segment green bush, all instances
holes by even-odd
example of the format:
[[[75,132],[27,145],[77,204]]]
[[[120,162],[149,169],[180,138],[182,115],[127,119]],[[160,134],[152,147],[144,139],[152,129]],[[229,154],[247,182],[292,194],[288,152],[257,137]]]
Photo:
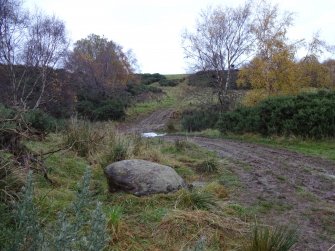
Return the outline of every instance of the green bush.
[[[215,127],[216,124],[219,119],[220,115],[220,113],[217,107],[210,107],[212,108],[207,108],[203,110],[188,110],[183,112],[181,120],[182,128],[190,132],[195,131],[199,131]]]
[[[165,76],[158,73],[151,74],[147,73],[143,74],[140,74],[141,79],[141,83],[145,84],[146,85],[152,84],[153,83],[158,82],[167,78]]]
[[[173,87],[177,86],[180,82],[180,80],[178,79],[169,79],[171,80],[165,79],[163,79],[159,81],[160,86],[168,86]]]
[[[58,120],[44,112],[38,109],[36,110],[30,110],[28,111],[24,114],[26,123],[33,128],[41,132],[52,132],[57,130],[58,128],[61,129],[65,126],[64,125],[61,121],[62,120]]]
[[[228,112],[223,114],[217,124],[217,128],[224,133],[228,132],[241,133],[247,132],[258,133],[265,135],[291,135],[300,136],[306,138],[320,138],[335,137],[335,92],[320,91],[316,93],[301,94],[297,96],[286,96],[270,98],[261,102],[256,107],[245,107],[239,108],[232,112]]]
[[[130,93],[130,94],[134,96],[144,93],[152,92],[153,93],[162,93],[162,89],[158,88],[158,87],[142,84],[128,84],[127,87],[126,91]]]
[[[52,132],[63,128],[64,124],[62,120],[58,120],[43,111],[38,109],[25,111],[15,110],[11,108],[6,107],[0,103],[0,117],[2,129],[9,128],[13,128],[20,127],[24,130],[28,128],[36,130],[40,132]]]
[[[100,107],[96,108],[93,112],[93,116],[94,118],[93,120],[101,121],[112,120],[118,120],[124,118],[125,114],[125,112],[126,104],[120,100],[116,99],[111,99],[113,100],[107,100],[102,102]]]
[[[124,118],[125,114],[125,110],[127,106],[127,100],[123,100],[116,98],[111,99],[99,100],[80,100],[77,104],[76,108],[79,116],[88,119],[92,121],[97,121],[118,120]]]

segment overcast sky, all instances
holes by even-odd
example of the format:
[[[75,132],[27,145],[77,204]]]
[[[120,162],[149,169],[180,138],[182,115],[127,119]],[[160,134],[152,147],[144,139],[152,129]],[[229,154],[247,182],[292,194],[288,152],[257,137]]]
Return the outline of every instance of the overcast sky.
[[[183,51],[181,47],[181,33],[185,28],[189,29],[193,27],[200,10],[212,5],[235,6],[243,2],[242,0],[124,0],[25,0],[27,7],[32,9],[36,7],[49,14],[54,14],[65,22],[71,41],[74,42],[92,33],[103,36],[121,45],[126,49],[132,49],[138,60],[141,72],[170,74],[186,72],[187,66],[184,61]],[[290,11],[295,13],[294,25],[289,33],[291,39],[311,38],[313,33],[320,31],[321,37],[331,44],[335,44],[335,0],[270,0],[274,3],[279,3],[280,9]]]

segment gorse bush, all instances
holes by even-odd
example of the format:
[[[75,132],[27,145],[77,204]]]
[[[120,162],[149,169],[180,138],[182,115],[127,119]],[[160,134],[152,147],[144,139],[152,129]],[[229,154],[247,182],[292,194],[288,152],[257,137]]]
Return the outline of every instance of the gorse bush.
[[[5,226],[4,231],[7,235],[4,243],[1,243],[3,250],[91,250],[103,250],[107,244],[108,239],[106,218],[101,208],[101,204],[97,203],[95,209],[92,206],[92,201],[89,189],[90,179],[91,174],[88,169],[84,175],[82,183],[79,187],[77,195],[71,206],[59,214],[58,221],[54,226],[42,224],[42,220],[38,214],[38,208],[34,201],[34,194],[32,172],[28,176],[27,182],[22,194],[21,200],[17,203],[15,212],[11,219],[14,223],[14,227],[9,226]],[[9,229],[12,231],[7,231]]]
[[[335,92],[320,91],[316,93],[301,94],[297,96],[287,96],[270,98],[261,102],[257,105],[253,107],[243,107],[231,112],[224,113],[217,124],[218,129],[224,133],[228,132],[241,133],[247,132],[260,133],[264,135],[292,135],[313,138],[318,138],[335,137]]]
[[[31,127],[41,132],[53,132],[57,130],[58,129],[63,129],[64,127],[64,123],[60,120],[58,120],[46,113],[38,109],[36,110],[31,110],[27,111],[24,115],[26,123]]]
[[[188,131],[190,132],[195,131],[199,131],[215,127],[216,124],[219,119],[220,115],[220,113],[218,109],[218,107],[211,107],[201,110],[188,110],[183,112],[181,121],[182,127],[183,129]]]
[[[128,105],[128,98],[123,99],[117,98],[111,98],[107,99],[83,99],[78,101],[76,109],[79,116],[92,121],[97,121],[118,120],[124,118],[126,114],[125,113],[126,108]]]
[[[142,83],[146,85],[152,84],[153,83],[158,82],[162,80],[165,80],[166,78],[165,76],[158,73],[151,74],[147,73],[143,73],[145,74],[140,74],[141,82]]]
[[[159,81],[159,85],[162,86],[167,86],[174,87],[178,85],[181,81],[182,80],[176,79],[163,79]]]
[[[6,107],[0,103],[0,116],[1,132],[7,130],[5,129],[12,130],[21,130],[23,131],[28,129],[36,131],[45,133],[57,131],[55,130],[59,129],[63,129],[64,124],[62,120],[55,119],[55,118],[41,110],[37,109],[33,110],[15,110],[11,108]]]
[[[153,93],[161,93],[163,92],[162,89],[159,88],[154,86],[142,84],[130,84],[132,85],[127,85],[127,92],[128,92],[134,96],[144,93],[152,92]]]

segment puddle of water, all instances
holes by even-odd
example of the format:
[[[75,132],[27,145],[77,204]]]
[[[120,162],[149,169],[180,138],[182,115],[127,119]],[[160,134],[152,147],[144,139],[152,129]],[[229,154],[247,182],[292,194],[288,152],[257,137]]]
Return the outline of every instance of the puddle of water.
[[[165,136],[167,134],[160,134],[153,132],[149,132],[145,133],[142,133],[141,136],[146,138],[150,138],[157,137]]]

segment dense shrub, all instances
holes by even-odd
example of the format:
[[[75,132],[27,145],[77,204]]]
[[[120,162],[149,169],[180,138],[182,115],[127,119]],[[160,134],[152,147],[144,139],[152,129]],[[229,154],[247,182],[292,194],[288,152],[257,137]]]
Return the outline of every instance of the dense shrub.
[[[157,87],[143,84],[128,84],[127,87],[126,91],[130,93],[130,94],[134,96],[144,93],[152,92],[153,93],[161,93],[162,91],[163,90]]]
[[[200,131],[209,128],[213,128],[217,122],[220,116],[219,108],[217,107],[211,107],[201,110],[188,110],[183,112],[181,122],[183,129],[189,131]]]
[[[128,100],[119,98],[111,98],[109,99],[104,99],[100,100],[96,99],[87,99],[79,100],[77,104],[77,111],[79,116],[92,121],[118,120],[124,118],[125,114],[126,107],[128,106]]]
[[[169,79],[171,80],[165,79],[163,79],[159,81],[160,86],[167,86],[174,87],[178,85],[181,81],[182,80],[176,79]]]
[[[58,128],[60,129],[64,127],[64,122],[63,124],[62,120],[58,120],[46,113],[41,110],[36,109],[38,110],[32,110],[28,111],[24,114],[26,123],[33,128],[39,131],[44,132],[51,132],[56,131],[57,127]]]
[[[237,109],[232,112],[228,112],[222,115],[217,125],[222,132],[233,132],[237,133],[250,132],[260,133],[264,135],[292,135],[315,138],[335,137],[335,92],[320,91],[316,93],[301,94],[297,96],[286,96],[270,98],[261,102],[256,106],[247,108],[247,107]]]
[[[143,84],[148,85],[153,83],[158,82],[164,79],[166,79],[166,77],[165,76],[158,73],[151,74],[147,73],[143,74],[140,74],[141,82]]]
[[[28,127],[31,129],[34,129],[40,132],[52,132],[59,128],[63,128],[63,121],[55,119],[55,118],[43,111],[38,109],[32,110],[23,111],[17,110],[12,109],[0,104],[0,120],[2,129],[20,127],[24,130]]]

